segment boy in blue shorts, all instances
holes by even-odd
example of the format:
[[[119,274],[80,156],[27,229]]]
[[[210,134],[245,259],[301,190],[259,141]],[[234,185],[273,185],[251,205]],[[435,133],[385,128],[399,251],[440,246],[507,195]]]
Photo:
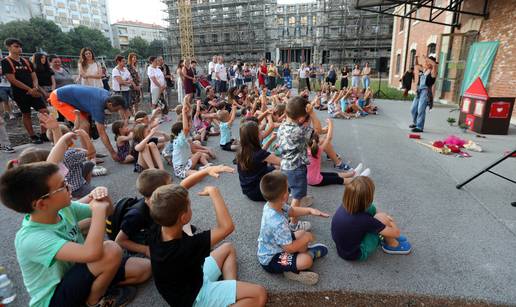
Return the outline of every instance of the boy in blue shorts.
[[[192,217],[191,204],[187,189],[178,185],[166,185],[160,187],[152,194],[150,211],[151,216],[158,226],[153,229],[150,238],[150,252],[153,274],[156,286],[159,292],[170,306],[205,306],[210,307],[235,305],[236,306],[264,306],[267,299],[266,290],[261,286],[245,282],[236,281],[237,273],[237,264],[235,248],[229,243],[224,243],[211,251],[211,249],[233,232],[234,228],[233,222],[219,190],[211,185],[198,194],[204,196],[210,196],[214,206],[217,223],[215,228],[188,236],[183,230],[183,226],[189,223]],[[223,279],[219,281],[221,274]]]
[[[18,166],[5,172],[0,179],[0,199],[5,206],[20,213],[25,213],[21,229],[16,233],[15,245],[18,261],[22,272],[24,283],[31,297],[30,306],[103,306],[124,306],[136,296],[136,289],[129,287],[116,288],[115,285],[126,285],[142,283],[150,277],[149,260],[140,258],[123,258],[121,248],[112,241],[104,241],[105,225],[106,216],[113,210],[106,188],[97,188],[90,193],[88,205],[72,201],[70,188],[56,165],[45,161]],[[86,240],[82,234],[81,221],[92,218]]]
[[[289,196],[288,191],[287,176],[278,171],[274,171],[265,175],[260,182],[260,189],[267,202],[264,206],[258,243],[258,258],[260,263],[265,270],[270,273],[283,273],[286,278],[297,281],[308,285],[312,285],[318,282],[319,276],[316,272],[306,271],[312,267],[314,259],[325,256],[328,252],[327,246],[320,244],[314,244],[310,245],[314,238],[312,233],[302,230],[294,232],[290,230],[289,225],[288,218],[309,215],[315,216],[328,217],[328,215],[316,209],[308,208],[291,207],[286,204]]]
[[[288,177],[288,184],[292,197],[292,207],[309,206],[313,203],[313,198],[305,198],[307,195],[307,166],[309,163],[307,152],[308,143],[314,130],[320,134],[321,132],[321,124],[308,100],[300,96],[296,96],[289,100],[286,107],[286,112],[287,118],[280,126],[277,133],[277,144],[281,153],[281,171]],[[296,217],[292,217],[290,226],[292,231],[303,230],[310,230],[310,223],[306,221],[298,222]],[[303,204],[300,203],[304,197]],[[309,125],[313,124],[313,128]]]

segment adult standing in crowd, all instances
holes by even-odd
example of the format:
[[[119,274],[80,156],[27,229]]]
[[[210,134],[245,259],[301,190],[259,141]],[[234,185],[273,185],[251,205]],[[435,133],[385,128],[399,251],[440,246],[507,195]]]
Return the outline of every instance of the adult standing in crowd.
[[[183,84],[185,96],[185,103],[189,105],[191,105],[193,96],[195,91],[194,84],[196,81],[193,70],[191,66],[191,61],[190,59],[186,59],[182,70],[183,80]]]
[[[276,88],[276,79],[278,75],[278,72],[276,67],[274,61],[271,61],[268,68],[267,74],[268,80],[267,84],[267,88],[271,91]]]
[[[158,102],[161,95],[166,89],[166,83],[165,78],[163,73],[160,68],[159,70],[157,58],[158,57],[152,56],[148,59],[149,65],[147,69],[147,76],[149,77],[151,98],[151,102],[152,108],[156,108],[158,106]]]
[[[96,128],[103,144],[109,153],[113,160],[118,161],[119,159],[117,153],[113,148],[106,132],[105,119],[105,110],[112,112],[117,112],[123,109],[125,102],[124,97],[117,95],[112,95],[107,91],[101,88],[78,85],[67,85],[53,91],[50,95],[49,100],[52,106],[68,120],[74,123],[78,115],[79,128],[89,133],[90,129],[90,117],[95,122]],[[82,111],[76,115],[75,110]]]
[[[292,83],[291,70],[288,63],[285,63],[283,69],[283,78],[285,83],[287,87],[287,88],[291,89],[292,87]]]
[[[355,64],[354,67],[354,69],[352,71],[352,87],[357,88],[360,86],[360,80],[361,72],[359,64]]]
[[[158,56],[157,59],[159,68],[161,69],[165,77],[166,84],[167,86],[165,92],[165,101],[166,99],[168,105],[170,106],[171,105],[172,93],[172,89],[174,85],[173,78],[170,68],[167,64],[166,65],[162,56]]]
[[[411,89],[414,78],[414,68],[410,66],[409,70],[404,73],[403,77],[398,81],[402,82],[402,87],[404,90],[403,96],[406,97],[408,96],[408,93]]]
[[[92,48],[81,48],[80,55],[78,67],[80,78],[80,84],[82,85],[95,87],[99,88],[103,88],[102,77],[103,77],[102,68],[100,63],[96,62],[94,54]]]
[[[199,83],[198,75],[197,70],[197,61],[193,60],[191,62],[191,66],[195,79],[194,85],[195,91],[195,97],[201,98],[201,87]]]
[[[62,66],[62,63],[61,58],[54,54],[50,55],[49,55],[48,59],[50,63],[50,68],[53,70],[54,74],[55,84],[55,88],[59,88],[65,85],[72,84],[74,84],[74,79],[73,75],[69,72],[69,70]]]
[[[322,86],[324,79],[325,71],[323,66],[322,64],[318,66],[318,69],[316,74],[319,86],[322,87]]]
[[[328,71],[326,79],[327,82],[331,83],[332,86],[335,86],[336,80],[337,79],[337,75],[333,63],[331,66],[330,64],[330,69]]]
[[[262,89],[266,88],[265,87],[265,81],[267,77],[267,67],[265,58],[262,58],[259,66],[257,72],[259,87]]]
[[[131,76],[132,81],[130,93],[132,107],[132,111],[135,115],[139,110],[139,106],[141,99],[142,94],[141,89],[141,78],[137,68],[138,61],[136,53],[129,53],[128,58],[127,69]]]
[[[362,75],[363,87],[366,89],[370,87],[370,77],[371,69],[368,62],[366,62],[364,67],[362,70]]]
[[[13,98],[12,97],[11,85],[4,74],[3,73],[1,67],[0,68],[0,101],[3,105],[3,113],[1,114],[6,114],[8,115],[10,120],[16,119],[12,111],[11,105],[9,100]],[[2,60],[2,56],[0,51],[0,61]]]
[[[184,93],[184,84],[183,86],[184,81],[183,70],[184,64],[184,60],[181,59],[176,69],[177,83],[178,104],[182,104],[183,103],[185,94]]]
[[[49,96],[50,92],[54,91],[56,87],[55,77],[53,71],[50,67],[46,52],[45,53],[38,52],[33,55],[32,60],[34,66],[34,70],[38,79],[38,83],[42,94],[42,99],[46,105],[46,100]]]
[[[283,72],[283,65],[282,61],[278,61],[278,65],[276,66],[277,70],[277,74],[276,83],[277,85],[282,86],[284,85]]]
[[[304,88],[308,89],[309,93],[311,91],[309,79],[310,68],[303,62],[299,70],[299,87],[300,91],[304,90]]]
[[[344,66],[343,68],[342,66],[341,73],[340,88],[341,90],[347,88],[349,84],[348,81],[349,75],[349,71],[347,66]]]
[[[128,120],[131,115],[132,100],[131,97],[131,87],[136,85],[133,83],[131,75],[129,71],[126,67],[126,61],[123,55],[117,55],[115,58],[115,62],[116,66],[113,68],[112,73],[113,80],[112,81],[112,88],[115,94],[123,97],[124,101],[123,109],[120,112],[121,119]]]
[[[217,63],[217,57],[215,54],[212,58],[212,61],[209,62],[208,67],[208,81],[210,81],[212,87],[215,87],[215,67]]]
[[[418,58],[416,55],[416,63],[415,70],[418,77],[417,94],[413,101],[411,109],[412,119],[413,123],[408,127],[412,128],[412,132],[422,133],[424,129],[426,110],[427,106],[432,103],[433,97],[432,92],[432,88],[435,82],[437,74],[437,65],[434,59],[423,56],[424,63],[421,66],[418,62]]]
[[[244,84],[247,85],[248,88],[252,88],[253,84],[253,78],[252,71],[248,63],[244,63],[243,70]]]
[[[22,114],[23,124],[33,144],[40,144],[44,141],[48,140],[45,134],[46,129],[41,125],[41,135],[36,134],[33,129],[31,115],[31,108],[41,113],[48,113],[46,105],[41,98],[38,81],[33,65],[25,58],[21,57],[22,49],[22,44],[18,39],[12,38],[7,38],[4,43],[10,54],[1,61],[2,71],[11,85],[13,97]]]
[[[309,79],[310,87],[313,87],[315,91],[315,86],[317,82],[317,75],[318,69],[312,64],[310,64],[309,67]]]
[[[103,90],[104,89],[108,91],[111,91],[110,85],[109,84],[110,76],[105,66],[102,66],[101,69],[102,74],[101,81],[103,86]]]
[[[228,75],[226,68],[224,64],[224,60],[223,56],[219,56],[218,59],[217,65],[215,66],[216,88],[217,92],[223,100],[225,96],[227,91]]]

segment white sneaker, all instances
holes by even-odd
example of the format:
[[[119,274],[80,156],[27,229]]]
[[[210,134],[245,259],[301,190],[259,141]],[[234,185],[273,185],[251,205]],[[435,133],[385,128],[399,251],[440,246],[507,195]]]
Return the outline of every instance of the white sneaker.
[[[363,164],[361,163],[354,168],[354,173],[355,171],[354,177],[357,177],[359,175],[363,168]]]
[[[285,272],[283,273],[284,277],[290,280],[298,281],[299,282],[306,285],[314,285],[318,282],[319,278],[319,276],[317,273],[309,271],[300,271],[299,273],[289,272]]]
[[[103,176],[107,174],[107,169],[101,166],[95,165],[92,171],[92,175],[95,176]]]
[[[289,226],[290,230],[294,232],[301,230],[308,231],[312,230],[311,229],[311,223],[307,221],[299,221],[295,224],[290,223]]]
[[[371,172],[369,168],[365,169],[360,175],[361,176],[366,176],[366,177],[370,176]]]

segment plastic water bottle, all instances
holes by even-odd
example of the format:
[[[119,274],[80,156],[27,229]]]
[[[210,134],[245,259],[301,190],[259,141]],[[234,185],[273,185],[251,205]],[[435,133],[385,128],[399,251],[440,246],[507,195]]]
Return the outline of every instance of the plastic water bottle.
[[[5,305],[9,304],[14,301],[14,300],[16,296],[13,285],[10,280],[6,274],[5,269],[4,267],[0,267],[0,305]]]

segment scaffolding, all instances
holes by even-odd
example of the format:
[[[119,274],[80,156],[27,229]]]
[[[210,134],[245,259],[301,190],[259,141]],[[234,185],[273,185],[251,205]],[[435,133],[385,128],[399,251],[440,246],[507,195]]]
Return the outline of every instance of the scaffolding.
[[[313,2],[289,5],[280,5],[274,0],[191,0],[192,41],[195,48],[195,54],[198,62],[205,64],[216,54],[224,55],[227,60],[238,59],[255,63],[264,57],[270,60],[294,63],[305,62],[319,64],[351,65],[368,61],[373,66],[380,57],[388,58],[390,54],[393,18],[385,15],[380,15],[355,9],[353,0],[314,0]],[[167,5],[169,24],[170,51],[175,61],[179,60],[181,47],[181,14],[177,0],[163,0]]]
[[[178,9],[180,40],[181,58],[194,58],[193,32],[192,25],[191,4],[191,0],[178,0]]]

